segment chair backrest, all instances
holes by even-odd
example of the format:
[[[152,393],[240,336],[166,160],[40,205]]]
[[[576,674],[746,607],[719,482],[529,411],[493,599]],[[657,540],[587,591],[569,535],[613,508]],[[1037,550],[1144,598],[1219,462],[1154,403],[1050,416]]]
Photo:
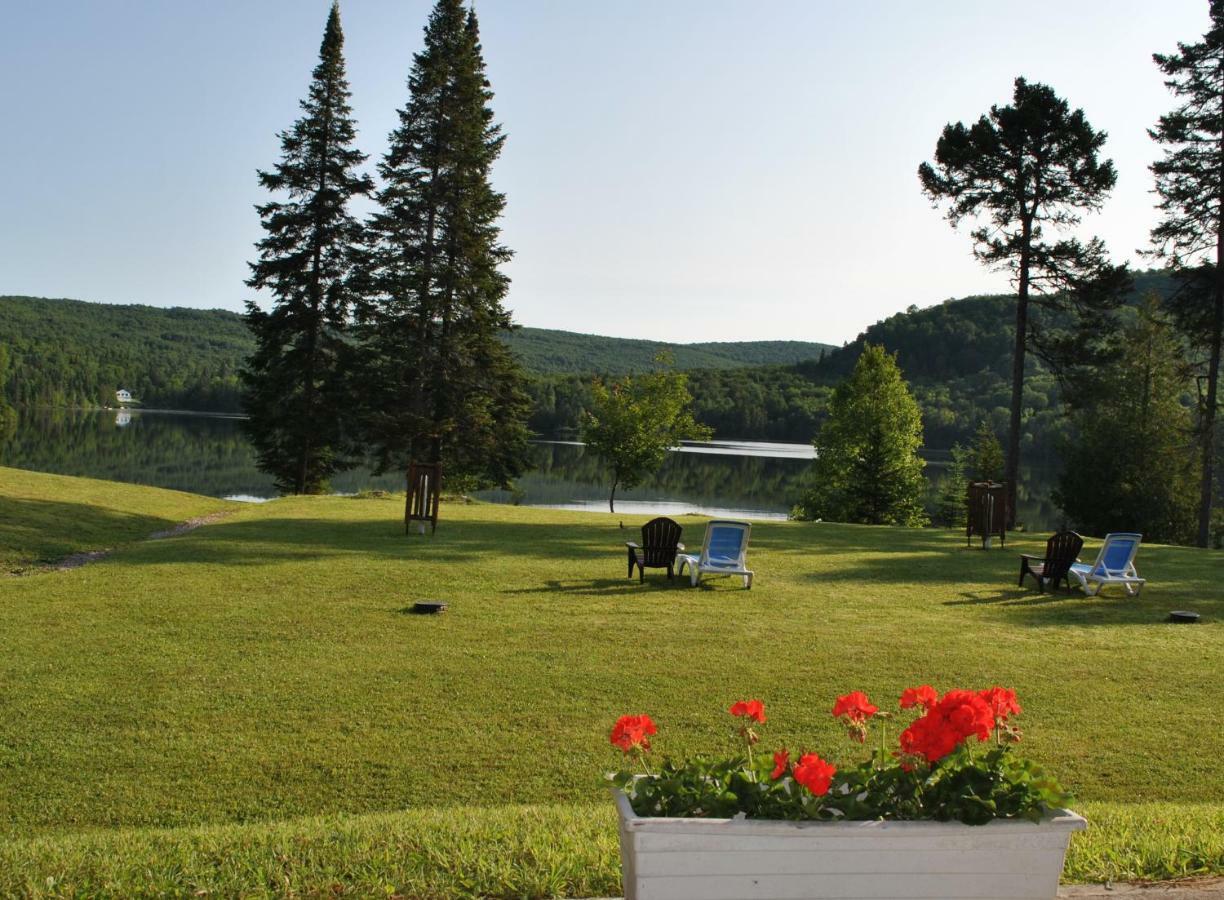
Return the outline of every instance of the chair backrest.
[[[667,517],[656,517],[642,526],[642,542],[641,546],[644,565],[655,567],[666,566],[674,561],[677,551],[677,546],[682,534],[682,528],[679,524]]]
[[[1071,566],[1076,560],[1083,546],[1083,538],[1073,531],[1061,531],[1051,536],[1046,546],[1043,575],[1050,579],[1058,579],[1066,576]]]
[[[1092,574],[1103,575],[1119,575],[1127,573],[1131,568],[1142,538],[1140,533],[1112,533],[1106,535],[1104,543],[1093,566]]]
[[[701,556],[701,565],[707,565],[741,568],[745,566],[745,557],[751,529],[751,523],[729,520],[712,520],[708,524]]]

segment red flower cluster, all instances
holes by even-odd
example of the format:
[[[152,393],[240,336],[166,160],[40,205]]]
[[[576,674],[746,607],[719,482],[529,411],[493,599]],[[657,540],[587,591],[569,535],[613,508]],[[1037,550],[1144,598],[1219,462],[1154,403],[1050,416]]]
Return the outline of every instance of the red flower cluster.
[[[774,768],[771,773],[771,778],[774,780],[781,778],[786,772],[789,767],[789,751],[784,749],[775,752],[773,757],[774,761]]]
[[[927,762],[932,763],[946,756],[967,739],[976,735],[981,742],[987,740],[996,723],[991,707],[981,694],[966,690],[952,690],[935,703],[906,729],[900,734],[900,745],[903,753],[924,758]]]
[[[610,737],[611,743],[626,753],[633,751],[648,751],[650,747],[649,736],[656,734],[658,730],[649,715],[632,716],[627,715],[619,718],[612,729]]]
[[[734,716],[750,718],[759,723],[764,723],[766,719],[763,702],[757,699],[746,701],[738,701],[732,704],[729,710],[730,714]]]
[[[837,772],[836,767],[820,758],[817,754],[808,753],[802,755],[794,767],[793,774],[795,781],[807,788],[813,795],[822,796],[829,792],[833,775]]]
[[[861,723],[878,712],[878,707],[872,704],[866,694],[861,691],[854,691],[848,694],[838,697],[832,710],[832,714],[836,717],[845,716],[851,723]]]
[[[903,709],[912,708],[916,706],[921,708],[924,712],[930,709],[938,700],[938,693],[929,685],[922,686],[905,689],[902,693],[899,706]]]
[[[1018,714],[1022,711],[1014,691],[997,686],[980,692],[980,696],[990,706],[996,723],[1000,724],[1004,722],[1013,714]]]
[[[866,721],[880,710],[872,703],[863,691],[854,691],[848,694],[838,697],[832,710],[833,717],[845,718],[850,738],[864,744],[866,738],[867,730]]]

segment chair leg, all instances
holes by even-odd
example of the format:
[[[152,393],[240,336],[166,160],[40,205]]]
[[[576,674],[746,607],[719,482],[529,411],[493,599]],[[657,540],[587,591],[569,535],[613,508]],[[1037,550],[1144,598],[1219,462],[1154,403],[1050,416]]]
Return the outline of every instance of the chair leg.
[[[628,549],[628,566],[627,577],[631,578],[632,576],[636,559],[632,549]]]
[[[669,563],[667,566],[667,576],[669,580],[673,580],[673,564]]]
[[[1024,578],[1027,570],[1027,567],[1024,560],[1021,560],[1020,565],[1019,577],[1018,582],[1018,587],[1023,587],[1024,582]]]
[[[644,566],[640,565],[638,566],[639,576],[639,582],[644,584]]]

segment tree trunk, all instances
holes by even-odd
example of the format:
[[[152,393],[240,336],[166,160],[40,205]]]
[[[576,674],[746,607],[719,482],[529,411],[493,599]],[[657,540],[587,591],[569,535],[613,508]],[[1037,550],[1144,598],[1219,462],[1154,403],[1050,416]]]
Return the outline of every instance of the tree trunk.
[[[611,513],[615,513],[614,502],[616,491],[618,484],[618,480],[614,480],[612,484],[609,500],[609,509]]]
[[[1213,292],[1213,310],[1207,393],[1202,423],[1202,478],[1201,482],[1197,542],[1200,547],[1209,547],[1212,512],[1214,496],[1215,438],[1219,372],[1221,360],[1221,343],[1224,338],[1224,256],[1224,230],[1219,230],[1217,238],[1217,254]]]
[[[1019,468],[1020,440],[1028,317],[1031,223],[1027,218],[1023,224],[1023,241],[1020,259],[1012,374],[1012,391],[1005,470],[1006,494],[1008,508],[1007,523],[1009,529],[1014,529],[1016,524],[1017,487]]]

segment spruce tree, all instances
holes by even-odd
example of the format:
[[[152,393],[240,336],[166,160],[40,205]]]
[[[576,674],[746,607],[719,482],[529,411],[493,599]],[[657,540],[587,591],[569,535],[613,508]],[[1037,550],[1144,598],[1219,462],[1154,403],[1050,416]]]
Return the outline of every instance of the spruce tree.
[[[946,217],[954,228],[966,218],[981,222],[971,233],[975,256],[987,266],[1011,272],[1017,291],[1010,413],[1005,474],[1012,525],[1015,517],[1023,409],[1026,350],[1031,347],[1060,370],[1075,364],[1082,366],[1103,330],[1105,312],[1117,304],[1130,278],[1124,267],[1111,266],[1099,238],[1085,244],[1072,237],[1053,239],[1045,230],[1064,231],[1081,223],[1082,212],[1098,210],[1117,180],[1112,162],[1098,157],[1107,135],[1092,128],[1081,110],[1074,110],[1048,86],[1016,78],[1012,106],[996,106],[970,126],[960,123],[947,125],[937,143],[934,165],[923,162],[918,171],[924,193],[935,203],[948,202]],[[1066,320],[1068,312],[1076,326],[1069,332],[1055,323]]]
[[[498,335],[511,327],[511,316],[503,305],[510,281],[499,269],[512,255],[501,243],[498,221],[506,199],[490,185],[490,171],[506,139],[494,121],[475,13],[465,9],[462,0],[438,0],[426,25],[424,49],[415,56],[408,84],[410,93],[379,169],[384,185],[377,195],[379,210],[367,221],[362,268],[364,299],[360,314],[363,345],[363,433],[382,471],[417,461],[444,464],[448,478],[461,477],[469,483],[505,483],[526,467],[528,399],[519,365]]]
[[[1165,83],[1180,104],[1161,118],[1149,135],[1165,147],[1163,157],[1151,166],[1162,219],[1151,234],[1157,256],[1163,257],[1180,276],[1180,288],[1170,302],[1175,321],[1193,348],[1205,357],[1206,391],[1200,399],[1199,428],[1200,477],[1196,535],[1198,546],[1208,547],[1215,490],[1216,440],[1221,351],[1224,338],[1224,0],[1210,0],[1211,27],[1198,44],[1179,44],[1177,54],[1154,54],[1154,60],[1166,77]]]
[[[922,442],[921,413],[894,358],[881,346],[866,344],[850,376],[836,387],[829,402],[828,415],[814,442],[818,455],[813,467],[813,487],[795,509],[796,517],[868,524],[917,526],[927,524],[923,503],[926,485],[923,474],[924,462],[917,454]]]
[[[280,136],[282,157],[273,170],[258,172],[261,185],[281,198],[257,207],[265,230],[247,285],[270,292],[274,303],[268,312],[249,300],[245,317],[257,343],[243,376],[248,431],[257,450],[260,467],[274,476],[279,489],[297,494],[325,491],[330,475],[352,465],[345,448],[346,374],[351,354],[352,250],[360,235],[360,225],[347,209],[351,198],[371,192],[371,180],[356,171],[366,157],[353,146],[357,134],[350,110],[338,4],[332,3],[307,99],[300,103],[304,115]]]

